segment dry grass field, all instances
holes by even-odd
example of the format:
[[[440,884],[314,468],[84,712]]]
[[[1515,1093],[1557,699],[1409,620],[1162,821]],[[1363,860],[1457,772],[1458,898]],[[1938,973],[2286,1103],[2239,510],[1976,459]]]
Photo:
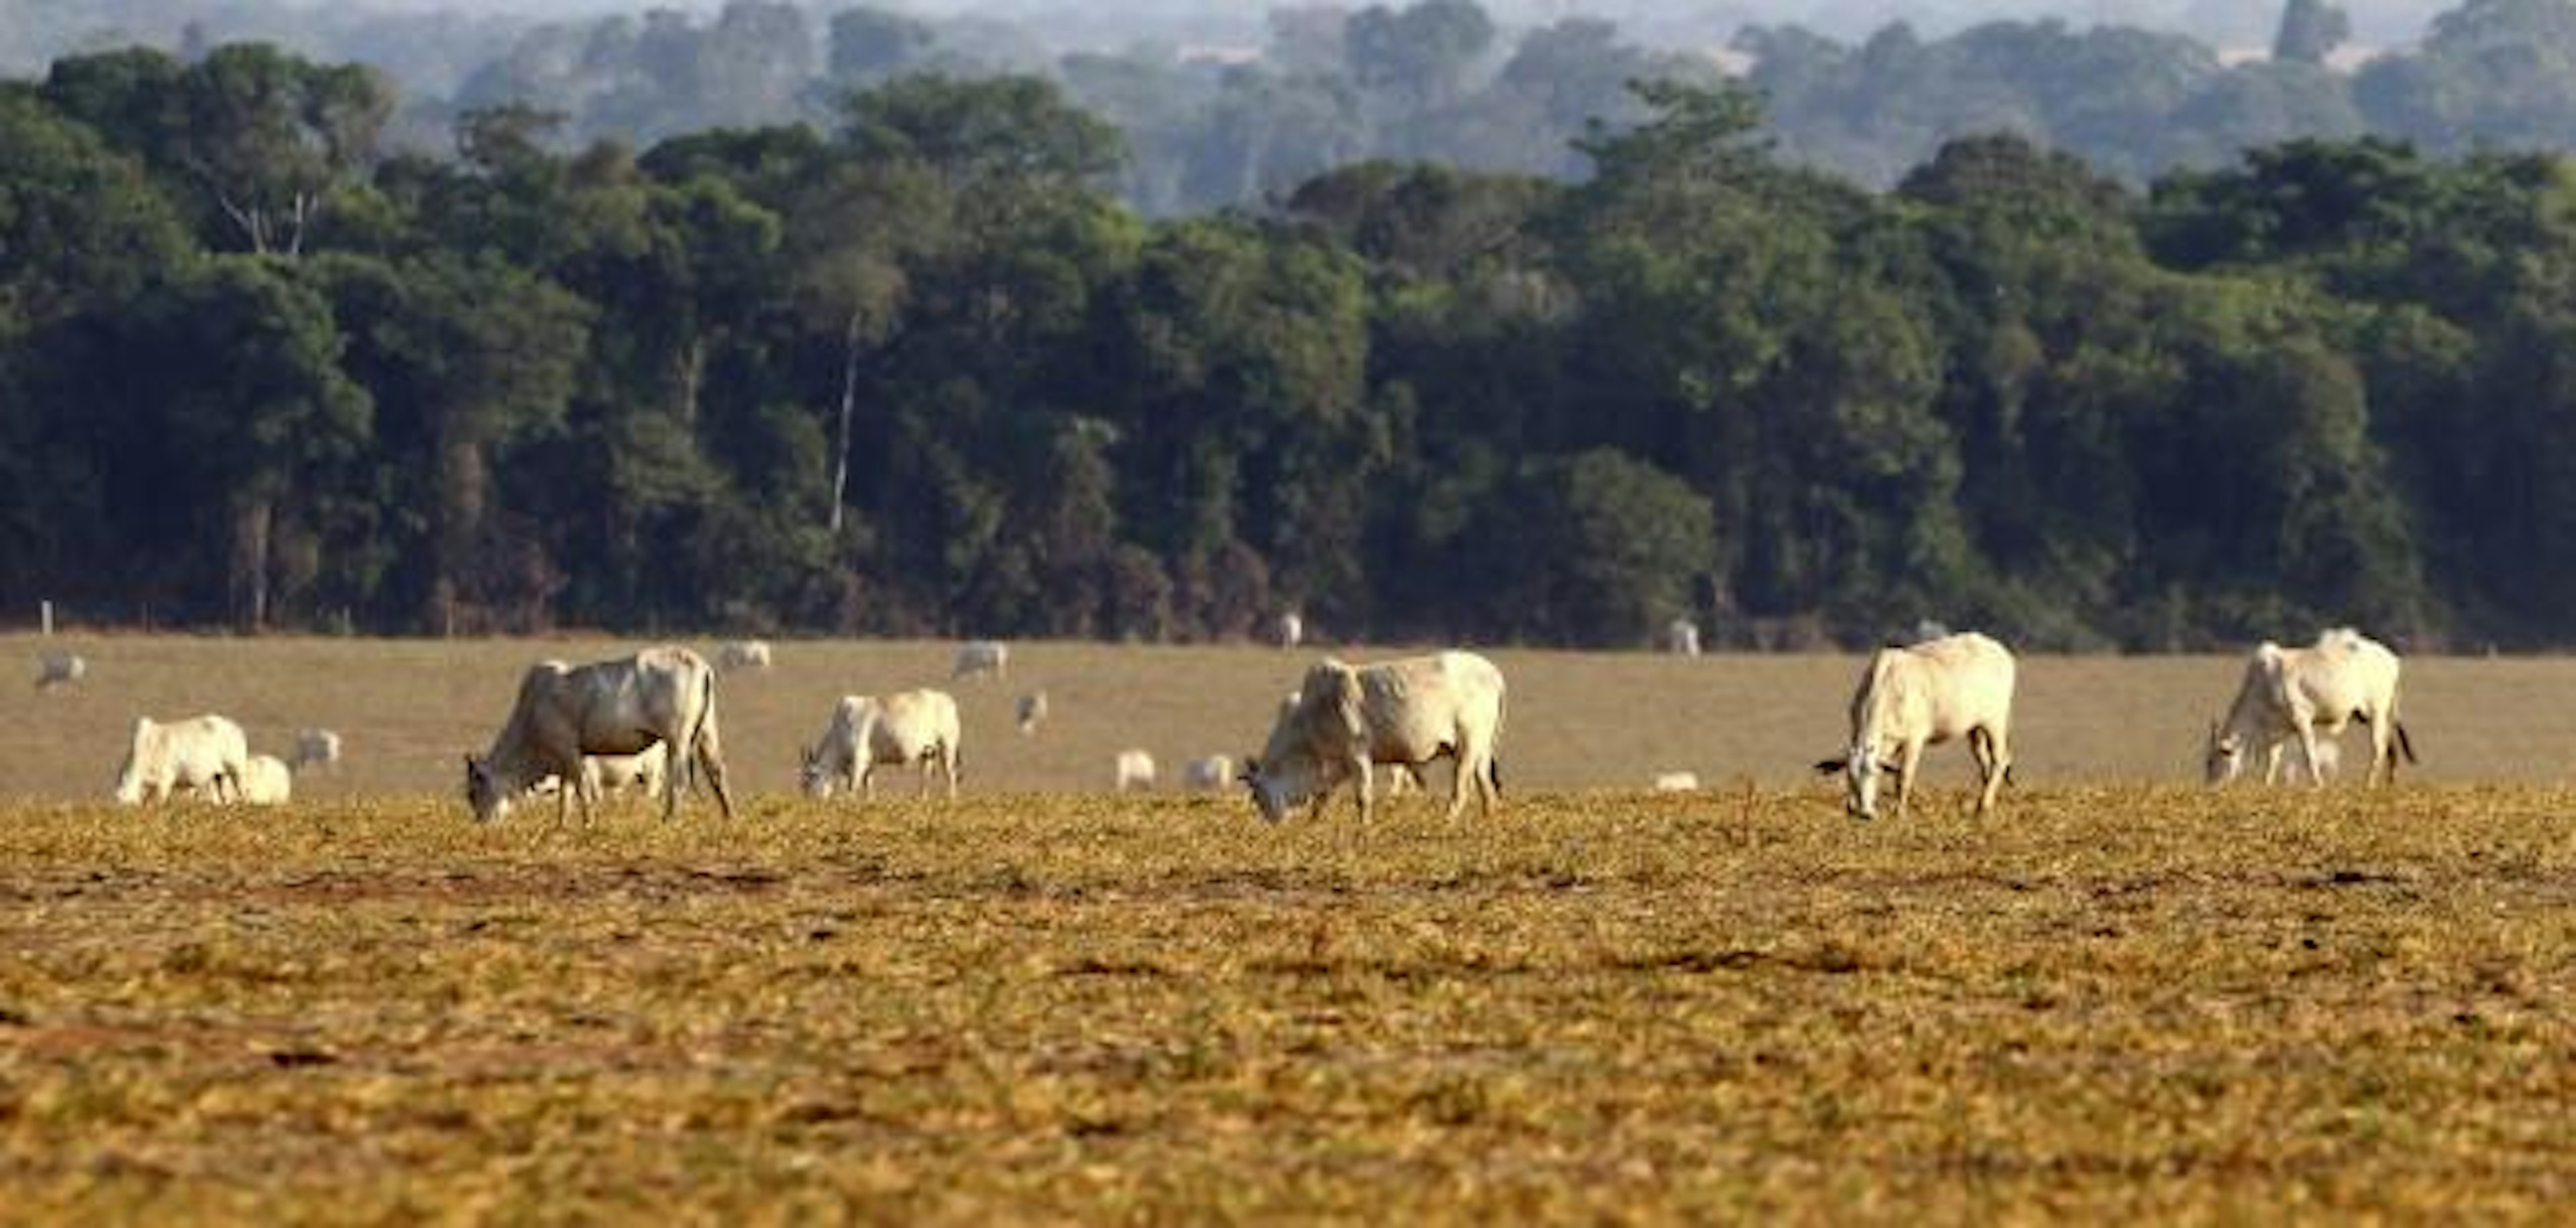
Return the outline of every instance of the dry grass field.
[[[777,670],[727,684],[728,745],[757,797],[731,826],[696,808],[673,826],[626,802],[589,827],[469,823],[455,795],[455,755],[485,740],[525,659],[604,653],[606,645],[112,639],[85,642],[93,677],[72,693],[7,696],[0,801],[0,1222],[805,1221],[1825,1219],[2563,1220],[2576,1205],[2576,793],[2562,786],[2567,662],[2410,662],[2407,709],[2430,778],[2385,796],[2187,788],[2197,727],[2233,681],[2226,661],[2030,660],[2023,676],[2025,783],[1989,823],[1966,819],[1958,764],[1908,822],[1851,823],[1799,768],[1834,747],[1854,662],[1497,654],[1513,681],[1505,814],[1453,826],[1416,800],[1360,831],[1347,813],[1265,829],[1239,798],[1101,796],[1109,749],[1133,742],[1165,759],[1248,746],[1303,657],[1249,650],[1018,649],[1009,683],[967,685],[969,801],[824,808],[784,796],[794,752],[835,693],[910,685],[945,673],[939,646],[781,644]],[[302,723],[340,727],[353,759],[285,812],[119,811],[100,804],[132,714],[228,710],[269,748]],[[1057,724],[1029,743],[1007,731],[1007,695],[1041,683],[1056,697]],[[1721,783],[1700,795],[1656,798],[1632,786],[1668,766]]]

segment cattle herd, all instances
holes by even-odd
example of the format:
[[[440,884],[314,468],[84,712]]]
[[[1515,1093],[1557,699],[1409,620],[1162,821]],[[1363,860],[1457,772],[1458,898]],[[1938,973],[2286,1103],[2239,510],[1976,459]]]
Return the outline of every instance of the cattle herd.
[[[724,644],[713,664],[690,649],[666,645],[579,666],[549,659],[528,667],[501,727],[484,753],[464,756],[464,794],[477,821],[501,819],[520,799],[553,794],[559,822],[576,803],[585,817],[606,792],[634,788],[675,818],[683,796],[701,784],[725,816],[733,814],[717,713],[718,672],[770,668],[773,654],[766,642]],[[1182,780],[1194,791],[1244,786],[1261,816],[1274,824],[1302,806],[1311,819],[1346,787],[1364,821],[1380,796],[1374,769],[1387,767],[1385,797],[1423,786],[1423,767],[1444,758],[1454,767],[1447,815],[1456,819],[1472,800],[1484,815],[1499,805],[1507,688],[1501,670],[1478,653],[1451,650],[1360,666],[1326,656],[1277,706],[1268,738],[1258,757],[1210,756],[1185,763]],[[1872,654],[1849,705],[1850,739],[1843,754],[1816,764],[1819,773],[1842,776],[1848,813],[1875,819],[1884,788],[1903,818],[1926,747],[1963,740],[1978,772],[1977,814],[1991,812],[2011,774],[2015,658],[1982,633],[1944,633]],[[2320,786],[2337,768],[2336,737],[2355,722],[2370,731],[2369,784],[2393,782],[2399,761],[2416,757],[2397,710],[2399,660],[2388,648],[2350,628],[2332,628],[2306,648],[2263,643],[2251,654],[2225,718],[2211,722],[2205,747],[2206,780],[2225,784],[2259,759],[2267,785],[2288,774]],[[924,796],[936,786],[955,799],[963,772],[960,707],[950,693],[929,688],[840,698],[814,744],[801,747],[800,785],[809,797],[872,796],[876,768],[915,771]],[[217,714],[167,722],[138,718],[113,796],[129,806],[187,791],[216,803],[286,803],[295,771],[337,765],[344,751],[336,732],[302,729],[290,759],[252,754],[240,725]],[[956,650],[952,679],[1006,676],[1008,645],[976,640]],[[1155,787],[1156,763],[1143,748],[1118,752],[1112,782],[1119,791]],[[51,651],[40,660],[39,689],[71,685],[87,672],[79,657]],[[1033,737],[1048,715],[1041,690],[1020,696],[1014,711],[1020,733]],[[1651,782],[1657,792],[1697,789],[1694,773],[1663,772]],[[1694,654],[1698,644],[1674,627],[1662,637],[1666,650]],[[1289,614],[1276,641],[1292,648],[1300,638]]]

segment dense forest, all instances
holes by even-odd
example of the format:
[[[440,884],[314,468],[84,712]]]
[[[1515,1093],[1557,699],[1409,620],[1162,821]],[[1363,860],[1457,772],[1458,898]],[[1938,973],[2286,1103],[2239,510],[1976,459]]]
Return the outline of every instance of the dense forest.
[[[1626,645],[1678,614],[1734,645],[1871,640],[1930,617],[2042,646],[2177,646],[2286,635],[2348,619],[2419,644],[2564,642],[2575,566],[2576,163],[2556,154],[2432,156],[2384,139],[2288,142],[2142,189],[2013,135],[1954,140],[1880,193],[1781,159],[1750,91],[1724,80],[1641,84],[1630,122],[1590,130],[1579,182],[1376,160],[1310,178],[1271,211],[1155,220],[1120,201],[1121,136],[1047,78],[902,74],[843,95],[830,124],[745,127],[558,151],[548,112],[505,105],[460,114],[451,157],[385,150],[395,92],[373,71],[234,44],[189,59],[138,49],[69,57],[0,96],[0,605],[51,597],[92,618],[438,632],[574,625],[1190,639],[1236,636],[1293,604],[1332,634]]]

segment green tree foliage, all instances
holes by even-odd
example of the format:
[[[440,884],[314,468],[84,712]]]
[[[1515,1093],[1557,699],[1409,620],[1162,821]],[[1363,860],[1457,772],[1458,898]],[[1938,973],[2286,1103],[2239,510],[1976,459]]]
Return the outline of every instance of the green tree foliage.
[[[261,50],[221,49],[192,64],[144,52],[65,60],[41,87],[0,89],[0,602],[49,597],[246,627],[314,623],[436,631],[566,624],[1149,638],[1241,636],[1284,604],[1338,633],[1629,645],[1677,613],[1747,641],[1775,619],[1874,642],[1925,619],[1989,627],[2024,644],[2169,647],[2362,621],[2390,634],[2559,642],[2576,572],[2576,168],[2558,155],[2441,157],[2383,139],[2290,141],[2147,188],[2030,137],[1988,134],[1938,145],[1887,193],[1808,169],[1775,143],[1753,93],[1695,75],[1627,87],[1617,116],[1585,124],[1577,182],[1401,161],[1351,162],[1308,177],[1261,212],[1150,221],[1107,194],[1125,152],[1108,125],[1047,82],[896,74],[838,104],[840,123],[696,132],[637,152],[615,141],[565,147],[563,120],[526,104],[458,116],[455,158],[364,153],[367,106],[346,142],[316,117],[347,78]],[[1238,111],[1270,150],[1327,161],[1331,114],[1366,118],[1367,96],[1327,81],[1225,69],[1199,79],[1221,108],[1268,90],[1361,100],[1324,110],[1292,141],[1274,108]],[[312,190],[331,203],[297,241],[264,252],[211,196],[203,172]],[[1580,24],[1519,49],[1600,65],[1606,35]],[[220,82],[264,83],[243,110],[203,111]],[[2085,42],[2097,71],[2161,44]],[[1921,47],[1873,46],[1884,64],[1920,63]]]

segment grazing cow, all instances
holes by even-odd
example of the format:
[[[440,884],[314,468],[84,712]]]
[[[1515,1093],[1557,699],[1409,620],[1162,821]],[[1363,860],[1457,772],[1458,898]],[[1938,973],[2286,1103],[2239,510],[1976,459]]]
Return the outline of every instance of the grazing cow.
[[[1310,813],[1318,816],[1335,787],[1352,782],[1363,822],[1373,810],[1372,764],[1394,764],[1413,769],[1444,755],[1456,759],[1449,818],[1460,816],[1471,794],[1477,797],[1481,814],[1490,814],[1500,794],[1498,757],[1505,705],[1503,674],[1488,660],[1471,652],[1446,652],[1357,667],[1329,658],[1310,668],[1293,702],[1282,706],[1262,755],[1246,765],[1245,779],[1265,820],[1276,823],[1293,806],[1311,802]]]
[[[1304,641],[1305,629],[1301,614],[1294,609],[1280,612],[1273,625],[1273,642],[1283,649],[1295,649]]]
[[[1236,778],[1234,760],[1229,755],[1215,754],[1191,760],[1185,765],[1183,782],[1186,789],[1196,792],[1220,791],[1232,787]]]
[[[291,800],[293,784],[292,771],[287,763],[272,755],[251,755],[245,762],[239,800],[247,804],[269,806],[286,804]]]
[[[1686,771],[1661,772],[1655,776],[1652,783],[1653,791],[1661,793],[1684,792],[1694,792],[1701,786],[1695,773]]]
[[[2347,627],[2326,630],[2311,648],[2285,648],[2268,641],[2259,645],[2245,667],[2237,694],[2224,721],[2212,721],[2206,747],[2205,776],[2212,785],[2235,780],[2250,753],[2264,755],[2266,784],[2276,780],[2285,744],[2294,744],[2314,787],[2323,787],[2326,749],[2350,722],[2359,721],[2370,728],[2373,757],[2364,784],[2394,782],[2400,753],[2409,763],[2416,761],[2411,741],[2398,717],[2399,658],[2385,646]]]
[[[1846,757],[1817,763],[1819,774],[1847,773],[1847,811],[1857,819],[1875,818],[1880,775],[1894,777],[1898,818],[1904,817],[1923,748],[1964,736],[1982,778],[1976,814],[1990,813],[2011,767],[2010,728],[2016,665],[2008,649],[1984,635],[1969,631],[1903,647],[1883,648],[1873,655],[1850,705],[1851,743]]]
[[[998,678],[1007,675],[1008,645],[998,641],[972,641],[958,646],[952,664],[952,680],[988,674]]]
[[[716,658],[717,667],[724,672],[754,669],[766,670],[772,667],[772,650],[768,641],[755,639],[726,642],[718,647]]]
[[[920,794],[927,796],[935,773],[945,778],[947,798],[956,799],[961,755],[961,723],[955,699],[943,691],[923,689],[890,694],[882,700],[869,696],[845,696],[839,701],[819,742],[802,750],[801,783],[805,792],[816,799],[830,797],[835,785],[872,799],[874,767],[882,764],[920,767]]]
[[[1033,736],[1049,716],[1050,708],[1047,693],[1042,690],[1021,695],[1016,702],[1015,713],[1018,731],[1024,737]]]
[[[87,662],[79,654],[59,649],[52,649],[40,654],[35,687],[39,692],[46,692],[78,682],[87,674]]]
[[[1119,751],[1115,759],[1115,791],[1150,790],[1156,785],[1156,765],[1150,753],[1137,747]]]
[[[1694,621],[1687,618],[1676,618],[1666,625],[1661,636],[1661,647],[1666,652],[1678,656],[1696,657],[1702,655],[1700,632]]]
[[[337,765],[343,758],[343,739],[336,731],[320,728],[306,728],[298,732],[294,751],[288,765],[296,771],[314,765]]]
[[[114,791],[115,800],[124,805],[164,801],[175,787],[191,790],[219,805],[240,799],[249,755],[243,729],[228,718],[212,714],[166,723],[138,717]]]
[[[663,785],[665,819],[675,819],[686,766],[693,758],[727,819],[733,814],[725,779],[715,702],[716,671],[702,658],[686,648],[663,646],[644,649],[630,657],[571,667],[559,661],[543,661],[526,671],[510,716],[484,757],[466,756],[467,797],[479,822],[505,816],[512,799],[549,775],[574,781],[585,821],[595,797],[595,774],[584,771],[584,755],[635,755],[660,742],[672,747]],[[560,822],[566,805],[559,791],[556,810]]]

